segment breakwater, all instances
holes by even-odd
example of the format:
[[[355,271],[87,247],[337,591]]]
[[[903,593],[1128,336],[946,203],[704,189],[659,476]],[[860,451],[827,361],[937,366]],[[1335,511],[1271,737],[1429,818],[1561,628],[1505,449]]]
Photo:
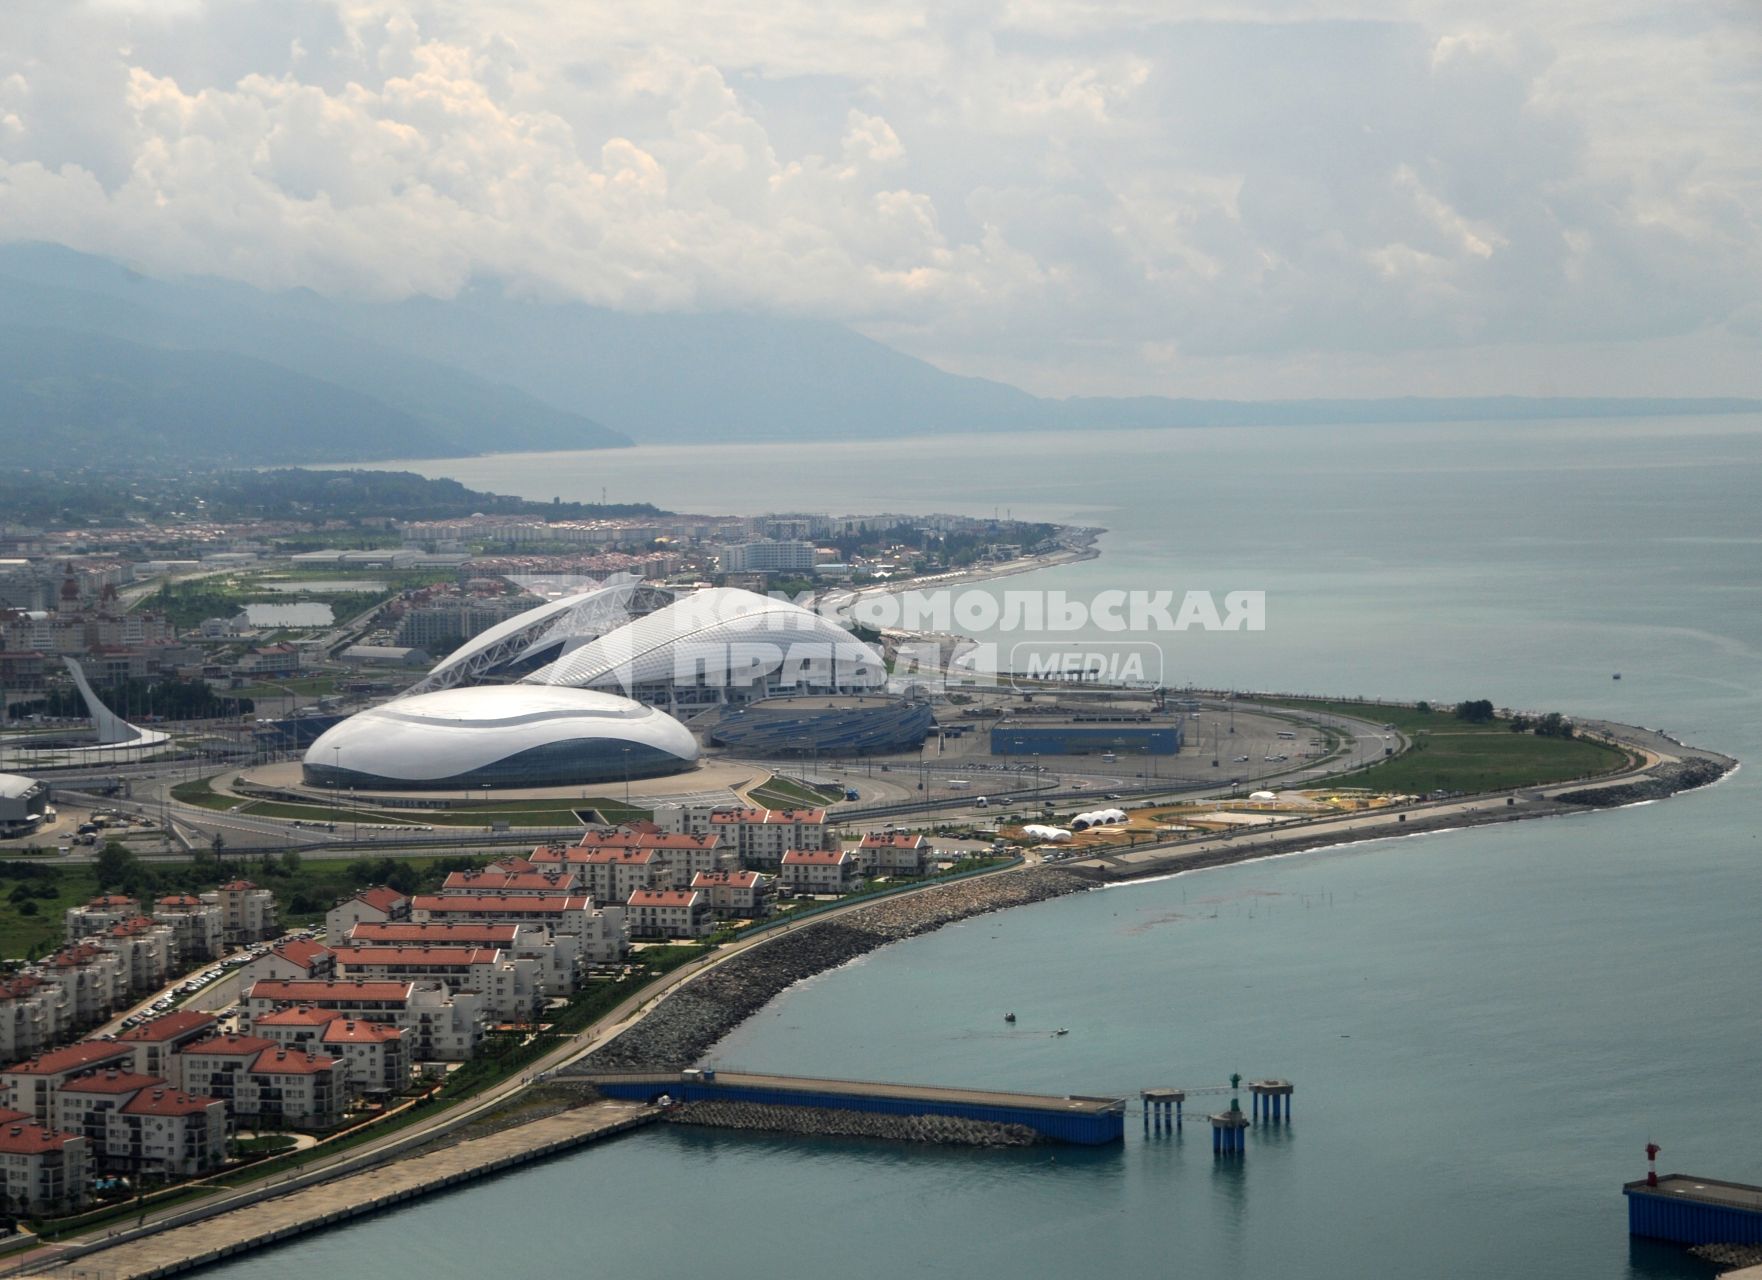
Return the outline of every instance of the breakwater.
[[[1675,794],[1717,782],[1732,766],[1729,761],[1722,763],[1716,759],[1701,756],[1656,765],[1643,776],[1631,781],[1561,793],[1555,798],[1561,803],[1591,807],[1614,807],[1670,797]]]
[[[980,914],[1043,901],[1094,888],[1093,880],[1058,869],[1038,867],[981,877],[888,898],[831,919],[801,924],[723,963],[662,999],[640,1022],[567,1070],[572,1074],[601,1071],[678,1070],[693,1064],[725,1035],[794,983],[837,967],[879,948]]]
[[[992,1148],[1031,1146],[1042,1139],[1035,1130],[1025,1125],[987,1122],[946,1115],[889,1115],[828,1108],[799,1107],[732,1101],[703,1101],[682,1104],[667,1111],[663,1118],[671,1123],[808,1136],[875,1139]]]

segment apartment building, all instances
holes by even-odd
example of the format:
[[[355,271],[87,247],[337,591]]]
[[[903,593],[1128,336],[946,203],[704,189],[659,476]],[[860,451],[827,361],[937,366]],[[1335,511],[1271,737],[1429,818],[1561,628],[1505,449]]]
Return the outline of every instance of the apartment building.
[[[195,964],[216,958],[222,954],[225,942],[225,925],[224,912],[218,902],[207,902],[192,894],[177,894],[160,897],[155,904],[152,919],[172,929],[176,963]]]
[[[55,1112],[55,1100],[61,1088],[70,1081],[84,1075],[107,1068],[130,1069],[133,1063],[133,1048],[113,1042],[87,1041],[51,1050],[0,1070],[0,1088],[5,1089],[0,1105],[29,1114],[42,1124],[53,1124]]]
[[[353,926],[363,923],[384,923],[407,920],[410,914],[410,897],[386,886],[375,886],[363,890],[336,905],[326,914],[326,937],[333,943],[348,936]]]
[[[691,879],[690,888],[704,894],[709,900],[716,916],[720,918],[756,919],[768,915],[773,907],[769,880],[759,872],[748,870],[721,870],[697,873]]]
[[[860,879],[857,861],[849,852],[816,850],[789,850],[782,856],[778,882],[796,892],[819,894],[836,894],[848,892],[856,887]]]
[[[714,911],[708,895],[694,889],[638,889],[632,893],[627,904],[632,936],[651,938],[698,938],[706,936],[714,930]]]
[[[223,1034],[189,1046],[180,1055],[186,1091],[224,1100],[236,1125],[257,1128],[329,1129],[341,1123],[347,1094],[346,1066],[342,1061],[284,1046],[268,1038],[247,1034]]]
[[[48,1213],[75,1211],[85,1206],[90,1179],[89,1142],[83,1137],[50,1129],[30,1115],[13,1110],[0,1110],[0,1190],[4,1191],[7,1203],[19,1212]]]
[[[465,921],[415,923],[359,924],[351,931],[347,944],[369,947],[492,947],[512,957],[538,963],[548,996],[572,996],[584,978],[587,961],[579,938],[569,934],[554,934],[548,926],[533,924],[497,924]]]
[[[156,1077],[113,1068],[85,1075],[63,1085],[56,1098],[56,1129],[85,1137],[97,1169],[167,1178],[193,1176],[216,1169],[224,1162],[229,1128],[226,1103],[218,1098],[189,1094]]]
[[[872,832],[864,835],[855,852],[860,870],[865,876],[886,875],[922,875],[935,852],[926,837],[916,834],[889,832]]]
[[[578,939],[588,962],[610,962],[621,958],[629,948],[623,900],[596,908],[592,899],[585,895],[460,895],[420,895],[413,900],[412,915],[413,922],[506,923],[546,926],[555,936],[570,935]]]
[[[182,1085],[177,1054],[190,1045],[212,1037],[218,1029],[218,1020],[213,1014],[192,1010],[177,1010],[140,1024],[122,1033],[115,1043],[129,1047],[132,1054],[131,1069],[135,1074],[161,1078],[177,1086]]]

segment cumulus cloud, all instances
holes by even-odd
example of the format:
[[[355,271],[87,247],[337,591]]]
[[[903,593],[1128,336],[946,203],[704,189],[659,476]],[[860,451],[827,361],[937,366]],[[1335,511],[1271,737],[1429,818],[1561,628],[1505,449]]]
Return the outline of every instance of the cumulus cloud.
[[[952,368],[1012,378],[1044,391],[1236,394],[1529,389],[1530,351],[1572,352],[1576,380],[1650,365],[1605,355],[1640,345],[1724,344],[1700,371],[1707,390],[1735,390],[1727,356],[1751,334],[1762,264],[1762,162],[1751,140],[1762,88],[1758,39],[1740,10],[1709,1],[1658,11],[1625,1],[1479,6],[1467,25],[1456,8],[1426,3],[1097,4],[1076,0],[841,6],[430,0],[14,1],[0,12],[0,235],[58,241],[158,270],[378,297],[450,296],[476,280],[623,309],[755,309],[840,319]]]

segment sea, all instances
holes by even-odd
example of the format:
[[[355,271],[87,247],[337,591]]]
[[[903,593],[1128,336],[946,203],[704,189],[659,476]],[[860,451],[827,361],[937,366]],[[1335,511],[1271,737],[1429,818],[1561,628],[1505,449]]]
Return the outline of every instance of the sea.
[[[439,1278],[495,1276],[946,1277],[1196,1276],[1263,1277],[1682,1277],[1714,1274],[1673,1246],[1629,1241],[1621,1183],[1644,1175],[1646,1142],[1661,1144],[1660,1170],[1762,1183],[1762,841],[1756,767],[1706,790],[1619,811],[1380,841],[1127,885],[984,917],[884,950],[792,989],[713,1051],[723,1067],[1045,1091],[1134,1095],[1144,1087],[1219,1088],[1233,1072],[1295,1082],[1292,1123],[1255,1131],[1241,1160],[1216,1160],[1203,1120],[1174,1135],[1146,1134],[1134,1113],[1122,1147],[988,1152],[834,1140],[803,1141],[662,1126],[214,1268],[226,1280],[381,1269]],[[1762,744],[1762,417],[951,436],[871,444],[713,445],[390,464],[530,498],[641,500],[679,511],[965,512],[1103,526],[1100,558],[995,582],[993,590],[1265,590],[1265,630],[1159,635],[1168,683],[1494,703],[1642,723],[1753,763]],[[1199,1093],[1196,1116],[1228,1095]]]

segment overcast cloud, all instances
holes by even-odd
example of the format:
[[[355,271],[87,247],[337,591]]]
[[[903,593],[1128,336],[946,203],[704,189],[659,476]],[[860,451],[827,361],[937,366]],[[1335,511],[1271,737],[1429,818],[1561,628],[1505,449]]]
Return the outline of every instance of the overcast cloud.
[[[1762,394],[1762,21],[1752,1],[1571,0],[1483,4],[1115,3],[1039,0],[941,4],[572,3],[560,0],[8,0],[0,9],[0,240],[45,239],[125,259],[155,273],[202,273],[318,292],[449,296],[479,280],[629,310],[748,308],[837,319],[952,370],[1001,377],[1040,392],[1269,396],[1402,393]]]

